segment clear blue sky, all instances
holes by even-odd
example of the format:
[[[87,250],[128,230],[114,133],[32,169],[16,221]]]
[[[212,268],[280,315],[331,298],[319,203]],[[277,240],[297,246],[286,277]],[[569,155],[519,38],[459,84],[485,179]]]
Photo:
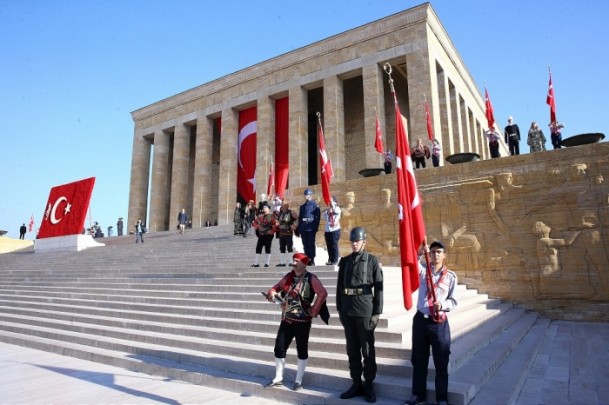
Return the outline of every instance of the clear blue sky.
[[[3,168],[0,183],[0,229],[9,231],[7,236],[17,238],[19,226],[33,214],[38,227],[51,187],[93,176],[97,177],[92,199],[92,219],[99,222],[105,231],[121,216],[127,219],[133,128],[132,111],[243,68],[420,4],[413,1],[354,0],[306,1],[272,0],[267,1],[125,0],[0,0],[0,162]],[[609,4],[606,0],[530,0],[496,1],[474,0],[438,0],[431,3],[482,93],[487,85],[498,122],[502,127],[510,114],[524,131],[534,119],[546,126],[550,116],[546,100],[549,64],[552,70],[559,120],[567,125],[562,137],[588,132],[604,132],[609,138],[607,111],[609,53],[607,49]],[[33,240],[33,232],[25,237]]]

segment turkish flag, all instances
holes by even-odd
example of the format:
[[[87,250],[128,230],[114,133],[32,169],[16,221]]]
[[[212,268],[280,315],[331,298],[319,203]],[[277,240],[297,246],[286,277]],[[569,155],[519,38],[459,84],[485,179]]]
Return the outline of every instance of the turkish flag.
[[[406,129],[405,119],[401,114],[394,90],[396,138],[396,155],[397,177],[399,232],[400,246],[400,255],[402,275],[403,299],[405,308],[409,310],[412,306],[412,293],[419,288],[418,263],[418,249],[425,238],[425,226],[422,213],[421,202],[416,182]]]
[[[256,201],[256,182],[255,178],[257,145],[257,108],[255,106],[239,112],[238,153],[237,192],[245,202],[251,200]]]
[[[32,214],[28,225],[28,231],[31,232],[33,231],[35,223],[34,220],[34,215]]]
[[[381,129],[379,119],[377,113],[376,118],[376,126],[375,147],[377,151],[377,152],[382,154],[384,152],[384,148]]]
[[[425,101],[426,124],[427,126],[428,139],[433,142],[434,137],[432,123],[431,119],[429,106],[427,101]]]
[[[333,172],[331,162],[328,157],[326,152],[325,145],[323,130],[321,122],[321,118],[318,118],[318,126],[317,124],[319,143],[319,152],[321,173],[322,187],[322,193],[324,201],[328,206],[331,200],[330,185],[330,180],[333,175]]]
[[[488,124],[488,128],[492,128],[494,126],[495,122],[493,109],[487,89],[485,88],[485,96],[486,116]]]
[[[47,202],[45,211],[38,235],[40,239],[44,238],[78,234],[82,233],[87,211],[89,206],[91,196],[95,181],[95,177],[90,177],[79,181],[58,186],[52,188]]]
[[[556,108],[554,92],[553,86],[552,79],[551,71],[549,71],[549,81],[548,92],[546,100],[546,102],[550,107],[550,123],[552,123],[556,122]]]
[[[269,175],[267,183],[267,196],[272,196],[275,192],[275,176],[274,165],[272,161],[270,162],[269,171]]]

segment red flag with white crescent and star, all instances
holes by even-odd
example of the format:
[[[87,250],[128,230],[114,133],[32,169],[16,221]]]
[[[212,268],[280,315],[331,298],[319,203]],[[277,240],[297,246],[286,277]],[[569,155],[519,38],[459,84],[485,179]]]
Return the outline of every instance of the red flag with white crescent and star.
[[[34,216],[32,213],[28,226],[28,231],[31,232],[33,231],[35,224],[34,220]]]
[[[488,127],[489,129],[493,127],[494,127],[495,122],[493,109],[491,101],[487,90],[485,86],[485,99],[486,115]]]
[[[546,97],[546,102],[550,107],[550,123],[555,123],[556,121],[556,108],[554,92],[551,72],[549,69],[549,81],[547,99]]]
[[[38,235],[39,239],[51,237],[82,234],[87,211],[95,182],[95,177],[91,177],[86,179],[54,187],[51,189]]]
[[[256,201],[256,182],[255,178],[256,164],[257,140],[257,108],[255,106],[239,112],[239,122],[238,145],[237,192],[245,202],[251,200]]]
[[[384,147],[381,128],[379,119],[378,114],[376,114],[375,137],[375,149],[376,149],[378,153],[383,154],[384,152]]]
[[[325,143],[321,119],[318,114],[318,122],[317,126],[319,141],[319,147],[320,165],[321,171],[322,189],[322,193],[325,204],[329,205],[331,200],[330,185],[330,180],[333,175],[333,171],[331,162],[327,154],[325,147]]]
[[[425,226],[422,213],[421,201],[416,182],[406,129],[406,120],[401,114],[395,91],[393,91],[395,111],[397,180],[399,232],[403,298],[404,306],[408,311],[412,306],[412,293],[419,288],[418,255],[418,249],[425,238]]]
[[[429,105],[427,101],[425,101],[426,124],[427,126],[428,139],[432,142],[434,138],[433,129],[430,113]]]

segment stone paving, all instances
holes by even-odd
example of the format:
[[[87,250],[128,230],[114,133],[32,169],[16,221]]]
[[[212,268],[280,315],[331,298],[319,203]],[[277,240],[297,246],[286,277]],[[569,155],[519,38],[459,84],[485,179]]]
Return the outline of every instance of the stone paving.
[[[157,377],[56,354],[0,343],[0,405],[16,405],[59,404],[63,405],[100,404],[256,404],[262,405],[281,404],[276,401],[216,389]],[[609,324],[554,321],[528,375],[522,390],[513,405],[609,405]]]

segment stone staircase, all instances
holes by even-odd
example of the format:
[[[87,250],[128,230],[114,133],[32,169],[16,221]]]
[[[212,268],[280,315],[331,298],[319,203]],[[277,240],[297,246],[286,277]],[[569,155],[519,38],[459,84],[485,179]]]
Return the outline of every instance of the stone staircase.
[[[328,304],[332,316],[328,326],[316,318],[311,332],[309,362],[302,391],[294,392],[287,388],[265,389],[261,386],[274,375],[273,347],[280,316],[279,307],[265,301],[260,293],[278,281],[289,268],[276,266],[280,253],[274,253],[269,268],[251,268],[256,237],[232,236],[232,225],[186,231],[185,236],[175,232],[147,233],[144,244],[135,244],[132,236],[104,238],[106,246],[78,252],[35,254],[32,248],[0,255],[0,341],[80,358],[142,372],[291,403],[323,404],[346,403],[337,397],[350,383],[343,331],[336,315],[335,300],[336,272],[332,266],[311,267],[329,291]],[[450,368],[449,400],[451,404],[508,403],[518,395],[527,371],[542,343],[549,321],[514,306],[458,285],[459,308],[450,317],[453,340]],[[402,306],[400,270],[385,267],[385,310],[376,332],[378,373],[375,383],[379,404],[399,403],[410,394],[411,365],[409,360],[412,311],[406,312]],[[285,380],[290,387],[295,374],[296,355],[294,342],[288,354]],[[430,361],[428,399],[434,399],[434,368]],[[362,398],[349,402],[364,403]]]

